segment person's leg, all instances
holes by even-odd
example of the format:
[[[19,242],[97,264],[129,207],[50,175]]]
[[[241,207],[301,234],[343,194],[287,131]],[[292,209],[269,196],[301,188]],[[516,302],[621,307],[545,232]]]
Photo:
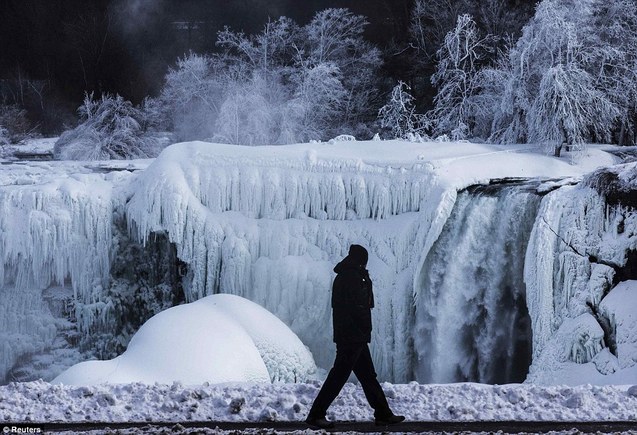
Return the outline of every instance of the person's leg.
[[[337,344],[337,350],[334,365],[330,371],[310,410],[309,415],[310,418],[317,418],[324,417],[328,408],[339,393],[349,377],[358,359],[362,349],[367,347],[359,344]]]
[[[385,395],[378,381],[369,349],[366,344],[361,350],[358,358],[353,368],[354,373],[360,382],[367,400],[372,408],[375,410],[374,415],[377,418],[383,418],[393,415],[390,409]]]

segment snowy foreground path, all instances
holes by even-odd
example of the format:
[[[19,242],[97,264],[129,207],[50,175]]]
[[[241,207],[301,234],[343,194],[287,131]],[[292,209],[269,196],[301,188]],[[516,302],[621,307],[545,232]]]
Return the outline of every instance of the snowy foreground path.
[[[299,422],[304,419],[320,384],[236,384],[195,386],[128,384],[85,387],[54,385],[41,381],[23,383],[13,383],[0,388],[0,424],[23,423],[29,424],[62,422],[57,428],[62,431],[67,423],[86,423],[85,429],[104,427],[103,423],[161,423],[165,431],[180,422],[189,427],[196,422],[210,429],[218,421],[238,424],[253,423],[245,426],[228,426],[227,430],[250,428],[257,430],[295,431],[304,427],[284,422]],[[549,426],[547,422],[597,422],[601,425],[590,427],[591,431],[618,431],[631,429],[637,431],[637,386],[542,386],[519,384],[497,386],[478,384],[423,385],[415,383],[396,385],[385,383],[383,387],[395,412],[404,415],[412,422],[423,422],[422,426],[395,427],[400,432],[457,430],[480,431],[501,430],[505,432],[516,431],[514,423],[491,426],[489,422],[520,422],[519,432],[535,427],[534,431],[567,430],[565,426]],[[346,423],[336,430],[364,431],[385,430],[371,425],[372,414],[358,385],[348,383],[327,414],[330,419],[345,422],[360,422],[354,425]],[[611,422],[625,422],[618,426],[607,425]],[[463,423],[467,426],[453,426]]]

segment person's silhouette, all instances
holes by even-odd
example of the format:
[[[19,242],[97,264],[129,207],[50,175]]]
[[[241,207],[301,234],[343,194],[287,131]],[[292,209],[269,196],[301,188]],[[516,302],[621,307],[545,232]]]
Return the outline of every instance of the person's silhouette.
[[[386,425],[398,423],[404,420],[403,416],[394,415],[389,406],[384,393],[377,379],[368,345],[371,339],[372,324],[371,310],[374,306],[374,300],[371,281],[366,266],[368,259],[368,251],[360,245],[350,245],[349,254],[333,269],[337,274],[332,287],[333,329],[337,351],[333,367],[330,371],[307,416],[306,423],[315,428],[331,428],[335,424],[326,419],[326,411],[337,396],[353,371],[360,382],[367,400],[374,411],[376,425]]]

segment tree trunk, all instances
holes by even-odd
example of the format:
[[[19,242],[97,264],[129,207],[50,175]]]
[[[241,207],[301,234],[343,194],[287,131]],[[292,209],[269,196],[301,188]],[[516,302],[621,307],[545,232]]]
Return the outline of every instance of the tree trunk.
[[[625,139],[626,129],[626,124],[623,120],[622,122],[618,140],[618,145],[623,146],[625,142],[624,139]]]

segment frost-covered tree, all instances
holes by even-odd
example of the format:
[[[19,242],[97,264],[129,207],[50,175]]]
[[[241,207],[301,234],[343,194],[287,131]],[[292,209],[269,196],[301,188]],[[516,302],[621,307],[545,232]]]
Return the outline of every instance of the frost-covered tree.
[[[391,138],[403,138],[410,134],[420,133],[423,129],[423,117],[415,112],[414,99],[410,93],[411,89],[406,83],[399,81],[390,94],[389,101],[379,110],[378,115],[381,128],[387,131]]]
[[[343,133],[357,134],[367,130],[362,126],[374,120],[377,94],[377,71],[380,65],[380,52],[362,38],[367,20],[344,9],[329,9],[318,13],[306,26],[300,27],[289,18],[283,17],[267,23],[259,33],[250,35],[227,28],[218,33],[217,44],[222,51],[214,56],[190,54],[178,61],[177,66],[169,71],[160,100],[172,116],[173,125],[180,139],[210,139],[237,144],[276,144],[331,137]]]
[[[427,115],[434,127],[434,134],[439,135],[452,133],[455,139],[459,139],[468,134],[472,133],[478,120],[484,118],[483,113],[484,108],[479,104],[481,100],[477,98],[480,84],[479,75],[480,65],[484,60],[489,51],[491,36],[482,37],[479,33],[476,24],[469,15],[460,15],[458,19],[455,29],[447,34],[443,44],[437,53],[438,63],[435,73],[431,77],[432,84],[437,87],[437,93],[434,99],[434,108]]]
[[[33,126],[28,118],[26,110],[17,104],[4,104],[0,103],[0,126],[3,130],[3,132],[0,136],[8,143],[15,143],[38,134],[36,132],[37,128]],[[1,144],[2,139],[0,139]]]
[[[605,96],[602,92],[595,88],[592,77],[584,70],[573,65],[565,66],[558,64],[544,73],[539,87],[538,93],[531,106],[527,118],[529,133],[529,141],[535,143],[544,143],[548,149],[553,149],[555,156],[560,156],[563,143],[575,146],[580,148],[589,136],[589,129],[593,128],[597,137],[608,137],[612,121],[619,114],[616,108]]]
[[[256,71],[250,79],[230,82],[219,110],[219,115],[216,122],[214,140],[226,143],[249,145],[256,145],[279,144],[280,140],[282,123],[281,114],[286,103],[285,92],[278,81],[273,81],[272,76],[269,80]]]
[[[158,152],[156,138],[146,135],[141,126],[142,113],[129,102],[120,96],[105,94],[100,99],[94,100],[93,94],[87,95],[78,110],[82,122],[74,129],[63,133],[54,146],[54,155],[57,160],[95,160],[145,158],[153,156]]]
[[[411,11],[409,32],[413,43],[420,53],[428,55],[430,60],[434,60],[437,49],[443,42],[448,32],[452,31],[456,24],[458,15],[471,15],[481,32],[497,36],[490,42],[497,43],[502,42],[512,35],[517,35],[532,13],[533,4],[529,2],[513,2],[506,0],[483,0],[478,2],[473,0],[415,0]]]
[[[299,49],[305,64],[317,66],[323,64],[332,64],[340,70],[342,87],[345,91],[339,117],[333,120],[340,123],[341,132],[362,135],[370,132],[363,126],[373,121],[377,115],[376,110],[380,102],[376,100],[378,96],[378,72],[382,62],[379,50],[365,40],[363,33],[368,21],[362,16],[354,14],[347,9],[338,8],[319,11],[301,31],[302,38]]]
[[[222,73],[222,68],[213,59],[208,56],[196,54],[191,52],[178,60],[176,66],[170,69],[165,78],[165,84],[159,98],[164,109],[172,120],[172,126],[178,138],[182,140],[201,139],[214,135],[213,126],[216,120],[223,95],[225,74]]]
[[[289,135],[284,125],[286,108],[292,92],[288,78],[293,60],[294,39],[298,31],[298,27],[290,18],[282,17],[275,21],[268,21],[259,34],[249,35],[226,28],[218,34],[217,44],[224,49],[222,57],[227,79],[213,136],[214,140],[235,144],[256,145],[287,143]]]
[[[261,77],[267,77],[268,73],[274,72],[281,67],[289,64],[292,57],[292,51],[298,31],[298,27],[294,21],[286,17],[281,17],[274,21],[268,21],[261,32],[255,35],[247,35],[242,32],[233,31],[227,27],[217,34],[217,45],[225,49],[225,57],[231,58],[237,62],[244,65],[246,71],[259,71]]]
[[[459,16],[464,15],[470,15],[474,20],[480,33],[494,36],[488,40],[489,45],[488,60],[495,63],[497,51],[503,49],[510,38],[518,38],[523,26],[534,13],[534,2],[513,2],[509,0],[414,0],[410,14],[409,35],[410,39],[409,44],[410,48],[414,54],[409,58],[409,66],[416,78],[412,84],[415,96],[427,95],[431,92],[429,78],[437,63],[437,52],[443,44],[448,33],[454,30]]]
[[[503,85],[500,99],[495,111],[492,127],[492,140],[508,142],[536,142],[559,155],[563,143],[578,145],[588,141],[610,141],[610,133],[617,124],[630,125],[630,106],[634,107],[635,83],[634,61],[635,7],[621,0],[604,1],[543,0],[538,6],[534,17],[524,29],[521,37],[508,54],[508,64],[502,70]],[[622,44],[622,34],[633,43]]]
[[[287,107],[287,111],[284,121],[284,130],[287,134],[289,142],[302,142],[319,139],[337,134],[334,128],[345,104],[347,92],[344,88],[340,69],[334,63],[326,62],[313,65],[306,62],[297,66],[292,78],[295,87],[294,94]]]
[[[140,105],[139,110],[141,111],[142,119],[141,126],[144,131],[167,131],[169,128],[172,122],[169,115],[165,109],[164,103],[157,98],[147,97],[146,96]]]
[[[0,146],[3,146],[11,144],[10,143],[8,130],[1,125],[0,126]]]
[[[581,32],[585,45],[597,47],[590,63],[595,66],[589,69],[595,74],[595,79],[606,96],[619,110],[615,126],[617,142],[621,144],[637,144],[637,2],[630,0],[613,0],[594,2],[591,18]]]

